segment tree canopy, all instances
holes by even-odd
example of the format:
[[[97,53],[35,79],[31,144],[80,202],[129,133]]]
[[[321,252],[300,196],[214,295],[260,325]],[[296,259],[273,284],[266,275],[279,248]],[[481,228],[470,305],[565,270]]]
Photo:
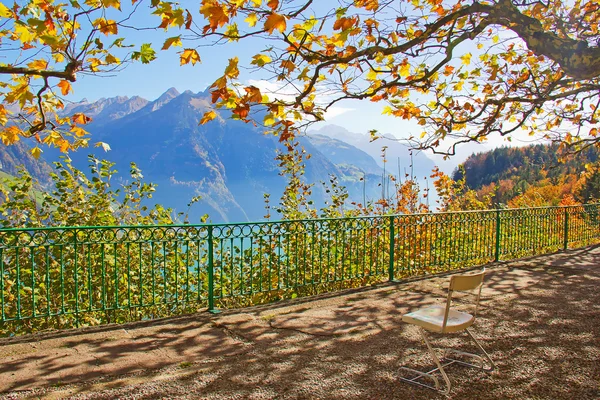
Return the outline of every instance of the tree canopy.
[[[166,37],[161,49],[180,46],[180,64],[201,63],[202,45],[222,45],[255,37],[264,39],[265,49],[248,60],[230,59],[226,69],[210,88],[215,106],[231,109],[233,117],[267,126],[284,141],[291,140],[301,126],[322,119],[328,109],[343,100],[356,99],[386,103],[383,112],[404,119],[416,121],[420,127],[410,138],[417,147],[452,154],[457,142],[485,140],[490,134],[510,135],[516,132],[537,133],[576,149],[599,143],[598,126],[600,95],[600,4],[595,0],[484,0],[339,0],[335,3],[300,0],[200,0],[199,13],[169,1],[151,0],[150,11],[159,18],[154,26],[180,34]],[[131,49],[125,47],[125,39],[119,37],[134,12],[147,12],[136,3],[125,12],[118,0],[89,0],[62,4],[48,0],[30,0],[21,5],[0,5],[2,47],[10,61],[0,65],[0,73],[10,74],[10,81],[2,83],[4,103],[17,103],[20,111],[10,116],[6,107],[0,108],[1,138],[7,145],[25,136],[67,150],[88,143],[83,127],[90,119],[81,114],[66,116],[56,112],[63,106],[59,95],[69,94],[78,74],[117,70],[130,61],[150,62],[157,56],[150,44],[137,44]],[[240,81],[240,67],[250,67],[268,79],[276,80],[285,96],[268,97],[259,88]],[[204,124],[217,116],[211,110],[200,120]],[[265,109],[266,113],[252,114],[252,108]]]

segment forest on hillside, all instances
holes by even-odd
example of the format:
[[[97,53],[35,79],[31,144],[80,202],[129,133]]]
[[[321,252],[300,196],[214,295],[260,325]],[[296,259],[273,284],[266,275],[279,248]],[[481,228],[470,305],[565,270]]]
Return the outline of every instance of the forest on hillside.
[[[525,207],[580,203],[585,203],[596,200],[600,197],[599,188],[600,179],[598,175],[598,150],[594,147],[590,147],[576,154],[564,154],[557,145],[537,144],[524,147],[501,147],[491,151],[472,155],[454,173],[452,177],[456,181],[464,180],[465,186],[477,192],[478,198],[487,200],[493,206]]]

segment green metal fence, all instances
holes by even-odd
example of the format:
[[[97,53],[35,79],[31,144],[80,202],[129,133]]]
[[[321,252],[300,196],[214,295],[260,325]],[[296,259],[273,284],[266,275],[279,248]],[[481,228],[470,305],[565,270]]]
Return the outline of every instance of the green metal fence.
[[[241,307],[419,275],[429,274],[589,245],[598,242],[600,236],[599,205],[578,206],[329,219],[249,223],[164,226],[78,227],[0,230],[0,335],[14,335],[38,330],[148,319],[206,309],[215,313],[220,308]]]

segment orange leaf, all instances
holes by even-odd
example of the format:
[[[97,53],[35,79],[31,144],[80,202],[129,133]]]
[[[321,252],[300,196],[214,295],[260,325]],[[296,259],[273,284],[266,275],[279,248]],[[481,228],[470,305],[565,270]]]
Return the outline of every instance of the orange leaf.
[[[84,125],[90,122],[91,122],[92,119],[82,113],[77,113],[72,116],[72,118],[73,122],[77,124]]]
[[[455,68],[453,66],[447,65],[446,65],[443,73],[447,76],[452,74]]]
[[[72,87],[70,83],[66,80],[61,80],[57,85],[61,90],[62,95],[68,95],[71,91],[72,93]]]
[[[247,93],[247,98],[249,102],[261,103],[262,99],[262,95],[260,89],[254,86],[249,86],[244,88]]]
[[[108,35],[112,34],[116,34],[118,33],[118,29],[116,21],[112,20],[108,20],[103,18],[97,18],[93,23],[94,26],[97,27],[100,32],[108,36]]]
[[[264,27],[269,33],[274,33],[272,32],[276,29],[281,32],[285,31],[287,25],[285,16],[275,13],[271,13],[265,22]]]
[[[241,119],[245,119],[248,115],[250,110],[250,108],[248,104],[239,104],[233,111],[234,114],[238,115]]]
[[[281,64],[280,65],[283,69],[287,69],[290,73],[294,71],[296,67],[296,65],[290,60],[282,60]]]
[[[201,62],[200,57],[198,53],[195,49],[186,49],[181,53],[180,58],[180,65],[184,65],[189,63],[191,62],[194,66],[197,62]]]
[[[206,124],[206,123],[215,119],[217,115],[215,112],[215,111],[212,110],[205,113],[204,114],[199,124],[200,125]]]
[[[267,6],[271,8],[271,10],[275,11],[278,8],[279,4],[279,0],[269,0],[267,4]]]
[[[200,13],[204,15],[205,19],[209,20],[209,24],[205,30],[205,31],[210,30],[215,31],[219,27],[223,26],[229,22],[229,16],[225,7],[225,6],[216,3],[207,3],[200,8]]]

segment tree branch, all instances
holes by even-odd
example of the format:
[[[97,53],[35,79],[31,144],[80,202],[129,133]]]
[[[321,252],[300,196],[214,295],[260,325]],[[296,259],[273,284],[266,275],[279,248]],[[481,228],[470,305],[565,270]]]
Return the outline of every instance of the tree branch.
[[[67,80],[71,82],[76,82],[76,72],[78,64],[76,61],[70,63],[66,66],[64,71],[39,70],[20,67],[4,66],[0,66],[0,74],[11,74],[24,75],[39,76],[45,78],[53,77],[60,78]]]

